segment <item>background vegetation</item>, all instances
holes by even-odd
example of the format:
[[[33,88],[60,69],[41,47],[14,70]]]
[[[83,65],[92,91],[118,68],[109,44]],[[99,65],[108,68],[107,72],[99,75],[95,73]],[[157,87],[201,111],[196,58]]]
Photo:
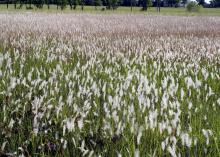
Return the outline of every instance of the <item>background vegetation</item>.
[[[114,10],[118,8],[120,6],[129,6],[131,11],[133,10],[133,7],[142,7],[141,11],[142,10],[147,10],[150,6],[156,7],[158,12],[160,11],[160,7],[177,7],[181,6],[182,7],[186,7],[187,3],[190,3],[185,0],[162,0],[164,1],[158,0],[109,0],[3,0],[5,1],[0,1],[2,4],[6,4],[6,7],[9,8],[9,4],[13,4],[15,9],[19,9],[23,8],[24,4],[26,9],[32,9],[35,7],[41,9],[45,4],[49,10],[51,5],[56,5],[57,10],[58,9],[65,9],[67,5],[69,5],[71,10],[75,10],[79,4],[81,10],[84,10],[84,6],[94,6],[95,9],[97,9],[97,6],[103,6],[102,8],[103,12],[105,10]],[[197,0],[197,2],[196,3],[202,7],[220,7],[220,0],[214,0],[210,1],[210,4],[206,4],[204,0]]]
[[[81,7],[77,6],[76,5],[76,9],[71,9],[71,6],[68,5],[66,6],[64,10],[59,9],[59,7],[57,11],[57,6],[55,5],[50,5],[48,10],[48,6],[46,5],[42,5],[44,6],[40,9],[37,8],[33,6],[33,9],[29,10],[26,9],[25,5],[20,9],[14,9],[14,5],[12,4],[9,5],[8,10],[6,5],[2,4],[1,6],[0,4],[0,12],[32,12],[57,13],[61,12],[66,13],[83,13],[81,12],[90,13],[110,14],[122,14],[126,13],[139,14],[155,14],[157,13],[157,9],[155,7],[151,7],[146,11],[142,11],[142,7],[132,7],[132,12],[130,7],[125,7],[121,6],[119,7],[115,10],[108,10],[104,9],[103,11],[103,6],[96,6],[98,7],[92,6],[84,6],[84,10],[81,10]],[[167,15],[175,15],[194,16],[220,16],[220,9],[216,8],[203,8],[201,7],[199,12],[189,12],[184,8],[162,7],[160,11],[160,14]],[[73,7],[74,7],[74,5],[72,6]]]

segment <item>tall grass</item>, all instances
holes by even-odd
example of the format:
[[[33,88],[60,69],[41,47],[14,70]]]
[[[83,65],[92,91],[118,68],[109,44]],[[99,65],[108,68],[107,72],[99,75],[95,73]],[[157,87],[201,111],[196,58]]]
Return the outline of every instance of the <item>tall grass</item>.
[[[0,14],[0,20],[4,22],[0,26],[0,44],[0,131],[1,154],[32,156],[163,156],[219,156],[220,142],[220,80],[220,56],[219,37],[220,33],[218,28],[220,21],[218,17],[181,17],[130,15],[49,14]]]

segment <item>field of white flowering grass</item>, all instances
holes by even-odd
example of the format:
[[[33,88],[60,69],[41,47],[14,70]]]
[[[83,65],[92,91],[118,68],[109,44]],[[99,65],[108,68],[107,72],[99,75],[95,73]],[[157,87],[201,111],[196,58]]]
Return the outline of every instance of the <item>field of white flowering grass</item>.
[[[220,17],[195,17],[128,15],[75,14],[11,13],[1,13],[0,18],[0,155],[17,156],[111,156],[126,156],[145,157],[149,156],[196,157],[216,157],[220,155]]]

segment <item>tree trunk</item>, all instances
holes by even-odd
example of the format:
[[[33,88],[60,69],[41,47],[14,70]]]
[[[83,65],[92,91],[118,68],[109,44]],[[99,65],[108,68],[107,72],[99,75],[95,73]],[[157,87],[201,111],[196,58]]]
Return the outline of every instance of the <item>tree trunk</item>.
[[[160,0],[157,0],[157,12],[160,12]]]
[[[15,0],[14,3],[14,8],[17,9],[17,0]]]
[[[47,6],[49,10],[50,8],[50,2],[51,1],[47,0]]]
[[[83,12],[84,8],[84,4],[81,5],[81,9]]]
[[[142,7],[143,11],[147,10],[147,1],[145,0],[143,0],[143,9]]]
[[[158,0],[157,1],[156,5],[157,9],[157,13],[158,11]]]
[[[29,9],[31,9],[32,1],[33,0],[30,0],[29,3]]]
[[[159,13],[160,11],[160,0],[159,1]]]

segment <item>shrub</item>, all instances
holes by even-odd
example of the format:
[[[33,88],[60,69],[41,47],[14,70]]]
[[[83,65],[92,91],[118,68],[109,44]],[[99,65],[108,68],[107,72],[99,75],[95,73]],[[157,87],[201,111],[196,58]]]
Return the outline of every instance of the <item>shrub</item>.
[[[192,1],[188,3],[186,8],[188,12],[199,12],[200,8],[201,8],[200,5],[197,4],[199,3]]]
[[[42,9],[44,4],[44,0],[34,0],[33,2],[36,7]]]

